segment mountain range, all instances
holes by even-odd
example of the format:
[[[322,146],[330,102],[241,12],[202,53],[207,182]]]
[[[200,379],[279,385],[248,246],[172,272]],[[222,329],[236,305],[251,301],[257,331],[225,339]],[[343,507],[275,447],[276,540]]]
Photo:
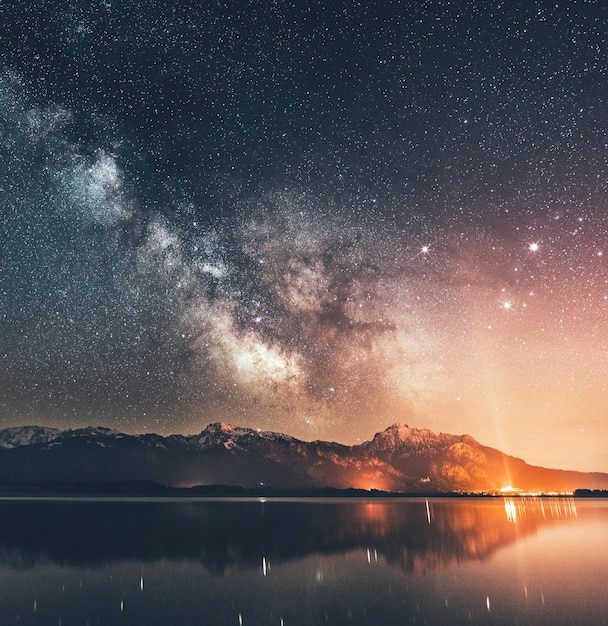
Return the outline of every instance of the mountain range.
[[[350,446],[324,441],[305,442],[283,434],[236,427],[223,423],[209,424],[199,435],[185,435],[128,434],[102,427],[62,430],[37,426],[12,427],[0,430],[0,485],[39,485],[52,483],[91,484],[144,481],[175,487],[189,487],[197,485],[233,485],[245,488],[304,489],[314,488],[367,489],[401,492],[474,492],[497,491],[508,485],[525,492],[563,492],[581,488],[608,489],[608,474],[570,471],[531,466],[524,461],[483,445],[468,435],[436,434],[427,429],[395,424],[361,444]]]

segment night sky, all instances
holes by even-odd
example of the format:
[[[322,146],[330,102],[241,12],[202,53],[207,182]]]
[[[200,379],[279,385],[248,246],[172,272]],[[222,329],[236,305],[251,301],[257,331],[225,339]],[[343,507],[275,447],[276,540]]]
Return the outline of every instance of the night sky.
[[[608,4],[602,0],[354,2],[274,1],[206,2],[22,0],[0,6],[0,427],[35,423],[63,428],[100,424],[127,432],[194,433],[216,420],[300,437],[358,443],[396,422],[473,437],[537,465],[608,472]]]

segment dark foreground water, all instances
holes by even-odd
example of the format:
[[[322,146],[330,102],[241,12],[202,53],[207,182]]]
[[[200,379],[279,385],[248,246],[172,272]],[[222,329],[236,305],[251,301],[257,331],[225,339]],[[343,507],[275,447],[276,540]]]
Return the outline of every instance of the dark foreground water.
[[[446,624],[594,625],[608,623],[608,502],[564,499],[432,500],[380,501],[110,502],[0,501],[0,624],[84,625],[286,625],[358,624],[365,625]]]

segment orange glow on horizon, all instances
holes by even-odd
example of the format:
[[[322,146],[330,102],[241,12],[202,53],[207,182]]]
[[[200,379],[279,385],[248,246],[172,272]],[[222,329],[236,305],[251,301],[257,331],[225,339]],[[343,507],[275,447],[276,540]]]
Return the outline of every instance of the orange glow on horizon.
[[[391,491],[392,487],[383,475],[358,475],[353,477],[351,483],[353,488],[358,489],[363,489],[369,491],[375,490],[384,491]]]

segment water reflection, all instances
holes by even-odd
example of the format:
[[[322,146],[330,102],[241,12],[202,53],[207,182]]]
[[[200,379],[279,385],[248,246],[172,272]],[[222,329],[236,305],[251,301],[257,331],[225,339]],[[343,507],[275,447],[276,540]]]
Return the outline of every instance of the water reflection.
[[[199,562],[217,576],[233,568],[261,568],[266,576],[270,565],[301,558],[313,554],[335,554],[361,548],[377,560],[379,556],[407,572],[437,569],[455,561],[487,559],[499,549],[538,531],[540,524],[577,517],[576,503],[571,499],[506,499],[500,500],[353,502],[246,502],[110,502],[0,501],[0,563],[15,567],[34,567],[41,562],[84,567],[98,567],[107,563],[124,561],[187,560]]]
[[[572,498],[504,498],[504,504],[507,519],[514,523],[526,518],[536,517],[537,518],[541,517],[545,520],[550,519],[559,519],[576,518],[577,514],[576,501]]]
[[[608,607],[608,502],[508,498],[492,500],[453,500],[268,502],[26,502],[0,501],[0,623],[67,625],[119,624],[157,626],[169,624],[313,626],[319,625],[492,624],[582,625],[607,623]]]

